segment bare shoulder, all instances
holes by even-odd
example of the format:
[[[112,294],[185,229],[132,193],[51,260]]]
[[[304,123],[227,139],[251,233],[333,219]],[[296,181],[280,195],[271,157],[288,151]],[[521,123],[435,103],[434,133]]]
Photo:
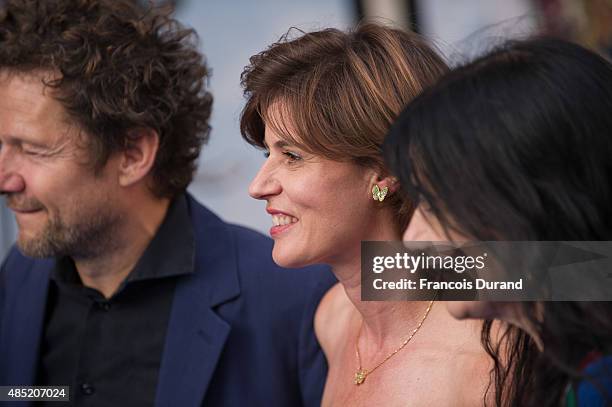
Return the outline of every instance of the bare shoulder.
[[[424,360],[423,369],[429,371],[431,375],[428,380],[434,388],[438,389],[438,396],[453,398],[452,404],[459,406],[482,406],[485,401],[485,396],[490,380],[490,373],[493,366],[492,360],[481,344],[482,320],[457,320],[448,313],[445,303],[439,302],[433,309],[434,317],[431,321],[427,343],[427,351],[429,358]],[[488,389],[487,400],[490,400],[492,389]]]
[[[347,296],[343,287],[339,282],[329,289],[323,297],[318,306],[315,314],[314,323],[315,334],[325,354],[329,360],[329,355],[346,334],[347,329],[354,311],[354,307]]]
[[[464,372],[456,378],[456,384],[461,390],[463,401],[463,405],[489,405],[494,399],[494,386],[491,388],[491,371],[493,368],[493,361],[482,345],[480,339],[482,327],[482,321],[474,320],[462,321],[468,333],[467,340],[463,342],[457,352],[460,356],[457,359],[457,371]]]

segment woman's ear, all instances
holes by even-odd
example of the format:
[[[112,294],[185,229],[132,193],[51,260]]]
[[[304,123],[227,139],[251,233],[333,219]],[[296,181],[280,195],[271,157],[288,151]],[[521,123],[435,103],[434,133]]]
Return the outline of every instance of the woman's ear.
[[[396,178],[388,175],[381,175],[381,173],[374,172],[370,178],[370,191],[375,202],[376,201],[383,202],[386,197],[391,195],[395,193],[399,188],[399,184]]]
[[[371,179],[370,186],[372,189],[376,184],[380,190],[387,188],[389,195],[394,193],[398,190],[400,186],[398,181],[396,177],[388,175],[389,174],[383,175],[380,173],[374,173]]]
[[[397,178],[393,176],[385,176],[380,180],[381,185],[385,186],[389,188],[390,193],[394,193],[398,191],[400,186]]]

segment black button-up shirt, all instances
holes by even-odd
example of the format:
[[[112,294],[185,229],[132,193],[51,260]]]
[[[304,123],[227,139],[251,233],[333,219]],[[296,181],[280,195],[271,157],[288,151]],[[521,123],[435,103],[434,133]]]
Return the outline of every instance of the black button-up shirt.
[[[39,364],[38,385],[69,385],[71,404],[81,406],[151,406],[154,402],[159,372],[176,280],[194,271],[195,240],[185,197],[180,195],[172,204],[159,229],[135,267],[113,296],[107,299],[97,290],[83,286],[72,259],[66,258],[58,260],[52,274]]]

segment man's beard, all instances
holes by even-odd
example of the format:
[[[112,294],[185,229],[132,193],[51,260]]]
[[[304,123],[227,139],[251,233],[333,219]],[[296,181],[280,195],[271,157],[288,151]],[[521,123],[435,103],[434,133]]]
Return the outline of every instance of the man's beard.
[[[48,220],[41,231],[34,236],[26,238],[20,233],[17,244],[20,250],[24,255],[36,258],[59,257],[68,256],[81,259],[93,258],[113,248],[119,240],[116,234],[121,217],[106,205],[99,208],[87,210],[80,209],[74,212],[72,217],[74,221],[70,223],[65,222],[61,216],[49,214]]]

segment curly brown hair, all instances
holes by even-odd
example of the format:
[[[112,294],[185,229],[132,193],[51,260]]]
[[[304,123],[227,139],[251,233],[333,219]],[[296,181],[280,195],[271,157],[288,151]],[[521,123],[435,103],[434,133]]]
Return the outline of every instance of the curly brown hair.
[[[152,191],[158,197],[171,197],[185,190],[193,177],[201,147],[208,139],[210,130],[209,121],[213,98],[207,90],[208,70],[202,55],[197,51],[197,36],[193,29],[186,29],[171,17],[172,9],[140,5],[136,0],[7,0],[0,6],[0,69],[11,72],[46,71],[54,73],[56,79],[44,82],[52,89],[70,117],[89,135],[87,139],[94,168],[100,170],[113,152],[122,150],[129,142],[130,130],[143,128],[155,130],[159,136],[159,148],[152,171]]]

